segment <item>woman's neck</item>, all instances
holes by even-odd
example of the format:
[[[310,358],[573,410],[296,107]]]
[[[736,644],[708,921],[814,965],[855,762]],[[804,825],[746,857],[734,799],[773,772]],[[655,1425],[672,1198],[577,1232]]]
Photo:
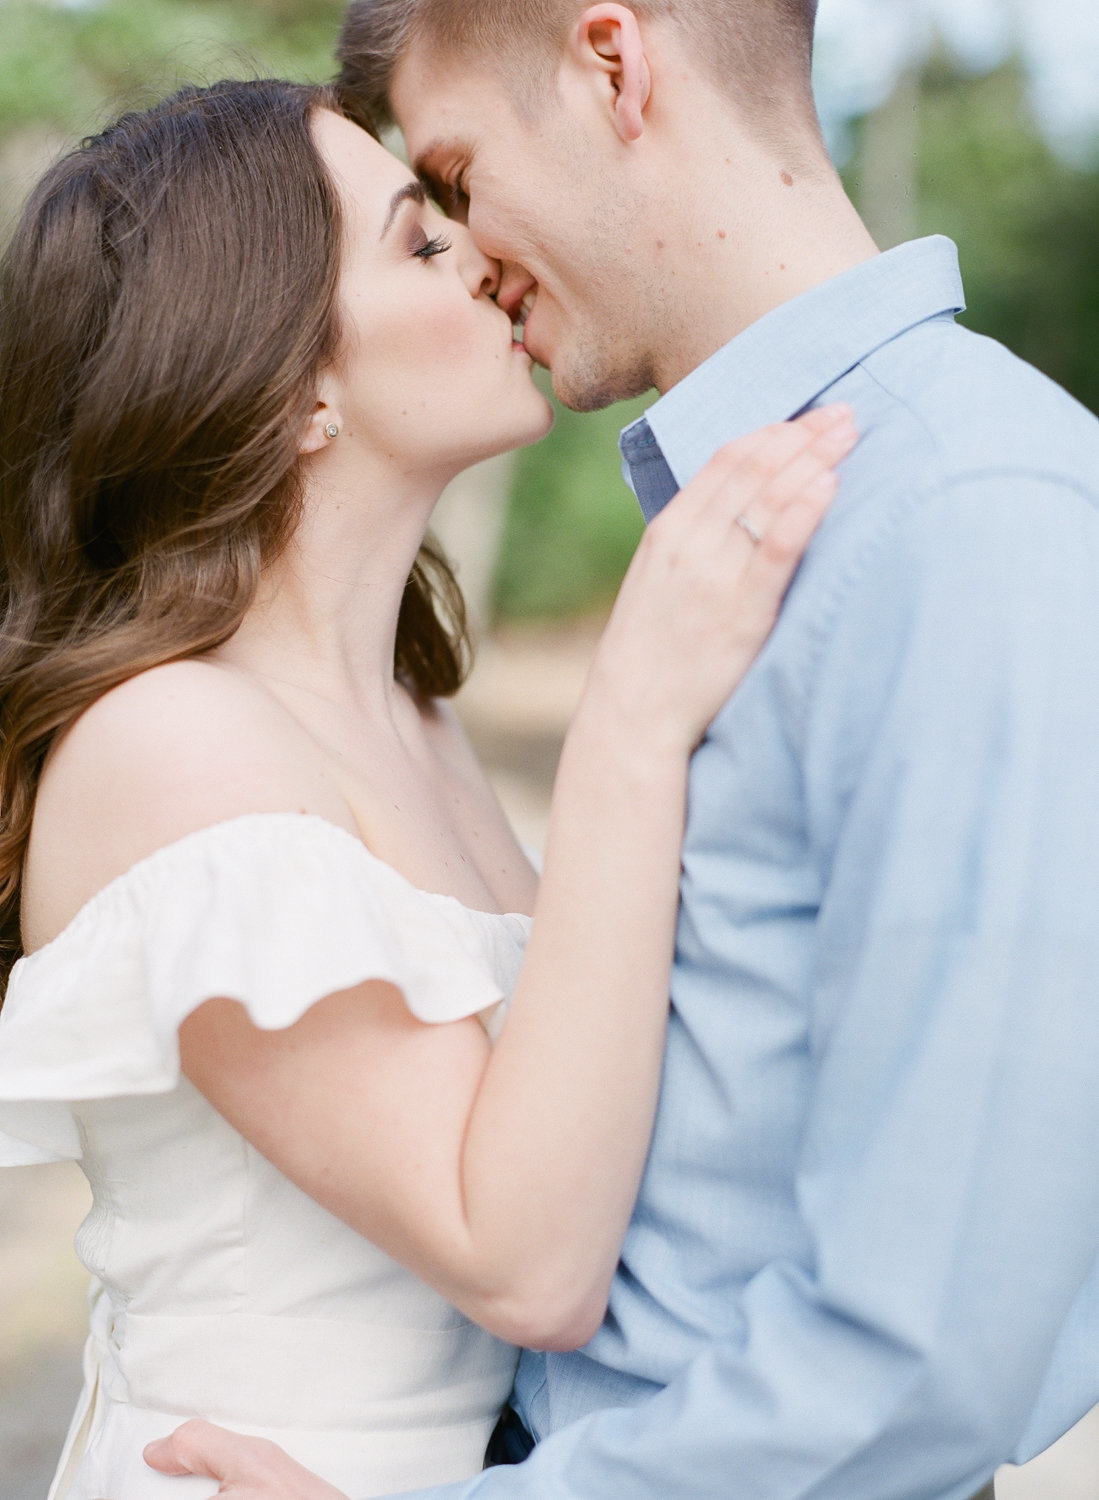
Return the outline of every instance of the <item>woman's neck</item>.
[[[356,711],[389,710],[395,689],[394,654],[398,619],[405,587],[444,482],[363,470],[348,453],[326,452],[308,475],[301,522],[286,549],[264,573],[256,596],[236,634],[214,654],[225,663]]]

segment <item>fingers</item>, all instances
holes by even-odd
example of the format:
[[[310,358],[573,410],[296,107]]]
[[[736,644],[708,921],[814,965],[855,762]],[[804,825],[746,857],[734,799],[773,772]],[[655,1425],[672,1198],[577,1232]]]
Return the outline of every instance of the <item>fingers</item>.
[[[765,429],[726,447],[649,527],[637,560],[642,565],[655,555],[658,567],[687,570],[699,583],[713,572],[726,583],[740,578],[750,618],[755,610],[772,618],[802,555],[836,492],[835,466],[854,446],[858,438],[850,408],[836,405],[795,422]],[[779,527],[778,521],[790,510],[794,513]]]
[[[853,414],[846,404],[837,404],[811,411],[796,420],[768,426],[724,446],[676,498],[671,509],[688,526],[719,496],[729,496],[729,485],[735,485],[743,499],[742,510],[759,497],[765,497],[770,504],[769,488],[787,468],[810,452],[828,463],[838,462],[854,439]],[[775,494],[785,503],[791,491],[788,486]]]
[[[221,1494],[256,1500],[347,1500],[339,1491],[301,1466],[273,1442],[232,1433],[207,1422],[196,1420],[185,1423],[167,1438],[150,1443],[143,1452],[147,1465],[168,1476],[196,1475],[219,1481]]]
[[[785,589],[823,517],[838,487],[838,478],[831,470],[824,470],[806,485],[787,507],[776,516],[753,561],[766,586]]]
[[[144,1450],[145,1463],[167,1476],[197,1475],[222,1481],[236,1476],[241,1467],[256,1459],[247,1450],[258,1445],[258,1440],[247,1439],[228,1432],[208,1422],[193,1420],[176,1429],[169,1437],[150,1443]]]
[[[732,520],[741,532],[759,536],[742,574],[743,597],[748,610],[757,609],[762,618],[776,611],[811,539],[836,493],[839,481],[834,468],[854,447],[859,437],[849,408],[839,407],[809,414],[799,422],[807,441],[799,451],[788,448],[786,461],[759,486],[754,497]]]
[[[725,460],[730,467],[743,467],[761,474],[775,474],[806,450],[828,440],[837,428],[853,425],[853,410],[845,403],[836,403],[814,409],[790,421],[770,425],[726,445],[715,457]]]
[[[853,410],[845,403],[832,403],[821,407],[810,409],[794,419],[794,424],[817,434],[825,432],[837,422],[844,418],[853,419]]]
[[[729,661],[741,659],[744,670],[763,644],[779,614],[783,600],[812,537],[825,513],[838,485],[835,475],[826,470],[806,495],[792,504],[777,517],[771,529],[758,546],[753,546],[736,584],[736,608],[731,639],[740,653],[740,658],[730,653]],[[729,692],[736,685],[734,681],[729,683]]]
[[[757,547],[771,532],[779,516],[795,502],[803,502],[798,524],[783,529],[779,544],[787,546],[791,537],[801,536],[803,549],[835,492],[835,484],[827,477],[856,444],[858,436],[849,407],[837,406],[813,413],[800,421],[766,429],[726,447],[699,477],[690,505],[670,506],[667,525],[671,536],[689,534],[703,547],[733,547],[732,557],[748,564],[749,547]]]
[[[641,722],[663,721],[693,746],[753,662],[773,626],[794,573],[837,488],[836,465],[857,441],[852,414],[846,406],[809,413],[801,420],[761,430],[724,448],[649,525],[626,575],[599,650],[608,681],[637,672],[637,661],[645,663],[638,692],[630,694],[631,713],[642,703]]]
[[[848,417],[835,420],[824,426],[812,437],[806,446],[792,456],[762,484],[757,495],[745,503],[742,512],[758,535],[764,535],[774,523],[775,517],[812,487],[818,495],[828,489],[821,481],[857,444],[858,434],[852,419]],[[834,486],[828,493],[834,493]]]

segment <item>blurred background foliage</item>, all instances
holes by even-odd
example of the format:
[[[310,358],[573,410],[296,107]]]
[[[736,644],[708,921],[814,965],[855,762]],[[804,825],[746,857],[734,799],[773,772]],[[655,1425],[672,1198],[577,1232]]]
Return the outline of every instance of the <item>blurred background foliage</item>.
[[[1099,152],[1076,162],[1057,155],[1038,130],[1029,107],[1025,71],[1017,58],[977,77],[965,71],[939,46],[917,70],[903,76],[882,108],[854,123],[851,156],[845,171],[848,186],[883,248],[916,234],[945,233],[958,242],[969,304],[962,320],[975,330],[993,336],[1058,381],[1099,414]]]
[[[34,124],[77,135],[88,133],[128,106],[139,105],[185,79],[217,77],[260,66],[264,72],[319,80],[331,75],[332,44],[342,7],[338,0],[108,0],[102,4],[54,4],[36,0],[8,0],[0,5],[0,132],[8,133]]]
[[[1099,150],[1063,158],[1046,142],[1031,112],[1025,70],[1017,58],[975,73],[940,45],[921,51],[878,107],[844,122],[844,169],[849,188],[883,247],[917,234],[944,232],[959,241],[969,300],[966,323],[1005,342],[1099,412]],[[0,0],[0,234],[36,173],[60,147],[102,125],[123,108],[147,103],[181,81],[260,71],[316,79],[327,77],[341,0],[97,0],[67,5],[56,0]],[[636,542],[641,523],[620,475],[614,440],[619,428],[642,409],[644,402],[587,417],[562,412],[550,440],[516,459],[491,604],[498,619],[561,618],[606,606]]]

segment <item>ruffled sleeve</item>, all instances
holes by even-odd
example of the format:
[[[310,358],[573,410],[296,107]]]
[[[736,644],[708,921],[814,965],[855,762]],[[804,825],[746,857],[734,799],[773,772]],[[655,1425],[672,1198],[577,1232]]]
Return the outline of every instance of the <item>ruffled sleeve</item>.
[[[425,1023],[443,1023],[486,1012],[503,1000],[521,960],[527,919],[476,913],[451,898],[422,892],[340,827],[310,815],[259,814],[215,825],[159,850],[100,891],[54,941],[15,965],[0,1018],[0,1166],[80,1157],[80,1140],[69,1102],[170,1091],[180,1080],[178,1027],[205,1000],[222,996],[242,1002],[254,1024],[269,1031],[293,1025],[317,1000],[375,978],[398,986],[413,1014]]]

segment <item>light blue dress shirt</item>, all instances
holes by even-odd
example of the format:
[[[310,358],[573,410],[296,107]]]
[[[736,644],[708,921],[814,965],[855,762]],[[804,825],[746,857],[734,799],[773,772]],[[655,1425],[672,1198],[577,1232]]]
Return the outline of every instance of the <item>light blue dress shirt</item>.
[[[528,1461],[431,1494],[509,1500],[967,1500],[1002,1461],[1032,1456],[1099,1401],[1099,423],[1041,375],[953,321],[963,304],[954,246],[939,237],[899,247],[773,311],[709,360],[623,434],[622,451],[636,491],[650,517],[725,442],[823,401],[849,401],[864,437],[843,468],[841,493],[799,572],[772,638],[693,761],[666,1068],[653,1148],[603,1328],[582,1353],[523,1356],[515,1400],[541,1444]]]

